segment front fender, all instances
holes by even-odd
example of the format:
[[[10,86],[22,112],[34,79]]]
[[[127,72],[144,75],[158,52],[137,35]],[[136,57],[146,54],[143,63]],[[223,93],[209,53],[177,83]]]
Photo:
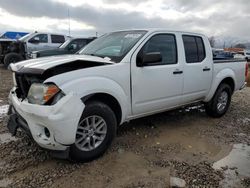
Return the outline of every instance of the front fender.
[[[236,77],[234,71],[231,69],[227,68],[225,69],[224,69],[220,71],[214,76],[211,88],[210,87],[210,91],[209,93],[205,99],[204,102],[207,102],[211,100],[215,93],[218,87],[222,81],[226,78],[232,78],[234,82],[234,86],[236,83]]]
[[[72,92],[76,95],[81,98],[88,95],[98,93],[105,93],[113,96],[119,103],[121,107],[122,113],[122,117],[121,122],[122,124],[127,116],[128,116],[129,110],[128,104],[130,104],[129,101],[129,96],[127,96],[122,87],[116,82],[108,78],[97,76],[99,77],[90,77],[80,78],[60,85],[60,90],[61,88],[63,92],[68,93]]]

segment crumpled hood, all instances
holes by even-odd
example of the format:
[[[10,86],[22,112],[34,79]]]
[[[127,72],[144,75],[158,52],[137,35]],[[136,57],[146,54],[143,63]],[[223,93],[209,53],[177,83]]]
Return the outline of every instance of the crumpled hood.
[[[50,69],[54,67],[58,67],[58,66],[67,64],[72,63],[73,66],[74,64],[74,62],[78,62],[78,64],[83,64],[83,68],[84,67],[84,63],[88,62],[89,63],[93,62],[93,66],[96,64],[94,63],[107,64],[111,64],[115,63],[111,61],[107,58],[95,57],[97,56],[81,55],[75,54],[73,55],[65,55],[49,57],[34,59],[22,61],[18,63],[10,65],[11,69],[16,72],[16,71],[20,71],[24,69],[29,69],[33,70],[37,69],[43,71]],[[82,66],[79,66],[79,70],[81,67]]]

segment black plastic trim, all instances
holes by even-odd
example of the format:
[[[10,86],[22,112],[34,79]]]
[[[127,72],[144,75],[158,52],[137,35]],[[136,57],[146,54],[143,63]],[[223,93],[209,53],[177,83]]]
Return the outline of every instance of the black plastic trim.
[[[230,59],[226,60],[216,60],[212,61],[216,64],[219,63],[233,63],[242,62],[246,62],[246,60],[244,59]]]

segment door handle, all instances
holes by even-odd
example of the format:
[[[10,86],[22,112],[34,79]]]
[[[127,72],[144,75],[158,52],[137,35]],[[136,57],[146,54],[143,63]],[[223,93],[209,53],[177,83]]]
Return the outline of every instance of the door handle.
[[[180,70],[176,70],[172,73],[175,74],[182,74],[184,72]]]
[[[207,67],[203,68],[203,71],[210,71],[211,69]]]

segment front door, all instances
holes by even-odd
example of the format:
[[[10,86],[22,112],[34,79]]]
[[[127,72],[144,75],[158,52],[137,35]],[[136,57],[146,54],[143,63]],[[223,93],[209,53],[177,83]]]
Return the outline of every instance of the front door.
[[[43,50],[49,48],[49,44],[48,35],[46,34],[38,34],[34,36],[30,39],[29,40],[27,45],[28,51],[29,52],[39,50]]]
[[[182,64],[178,60],[178,54],[176,38],[175,34],[167,34],[159,33],[153,35],[149,38],[147,42],[144,42],[134,55],[136,57],[132,57],[131,67],[132,91],[132,107],[133,115],[141,115],[155,112],[174,107],[180,104],[182,93],[183,79]],[[147,66],[139,67],[136,65],[136,61],[138,61],[138,56],[142,54],[150,53],[151,52],[160,52],[162,56],[162,61]]]

